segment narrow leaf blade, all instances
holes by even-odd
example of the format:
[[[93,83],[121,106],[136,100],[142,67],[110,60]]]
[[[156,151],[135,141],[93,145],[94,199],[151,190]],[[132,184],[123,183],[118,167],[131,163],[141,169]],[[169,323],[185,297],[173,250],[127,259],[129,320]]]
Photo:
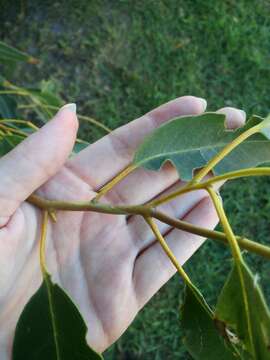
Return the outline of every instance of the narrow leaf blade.
[[[52,283],[49,273],[46,275],[40,288],[33,296],[25,307],[17,324],[13,346],[13,360],[44,360],[101,360],[102,356],[90,348],[86,342],[86,336],[87,328],[79,311],[65,292],[56,284]]]
[[[15,101],[10,97],[6,95],[1,95],[0,98],[0,114],[1,118],[16,118],[17,114],[16,109],[17,105]],[[2,89],[0,86],[0,90]]]
[[[181,328],[184,333],[184,343],[192,357],[196,360],[234,360],[241,359],[234,349],[230,342],[220,335],[213,319],[213,318],[209,312],[201,295],[197,296],[188,288],[186,288],[185,298],[184,303],[181,308]]]
[[[14,148],[22,141],[23,141],[24,137],[17,135],[13,135],[15,134],[9,135],[5,134],[2,138],[2,136],[0,136],[0,157],[4,156],[6,154]]]
[[[215,315],[217,319],[223,322],[236,333],[241,342],[242,349],[249,352],[253,359],[257,359],[266,360],[270,358],[270,314],[262,292],[259,286],[257,277],[253,275],[251,271],[245,263],[241,261],[240,265],[244,280],[247,297],[249,315],[246,312],[246,306],[240,292],[241,285],[240,281],[239,272],[235,264],[219,297]],[[249,316],[251,329],[249,329],[247,322],[247,316]]]
[[[0,60],[18,61],[22,61],[34,64],[38,63],[38,60],[31,56],[5,43],[1,41],[0,42]]]

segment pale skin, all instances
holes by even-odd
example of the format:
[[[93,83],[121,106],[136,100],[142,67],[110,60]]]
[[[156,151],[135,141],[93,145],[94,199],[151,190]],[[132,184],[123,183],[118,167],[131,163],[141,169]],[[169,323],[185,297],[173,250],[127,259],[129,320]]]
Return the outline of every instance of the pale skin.
[[[74,157],[69,158],[76,136],[78,125],[76,114],[69,105],[57,113],[54,119],[0,160],[0,346],[0,358],[4,360],[10,359],[15,326],[23,307],[42,282],[38,252],[41,218],[41,211],[25,200],[34,192],[48,199],[63,200],[91,200],[102,186],[109,181],[131,162],[135,150],[146,134],[161,124],[177,116],[203,113],[207,103],[202,99],[185,95],[161,106],[138,119],[116,130],[90,146]],[[54,278],[70,295],[80,309],[89,329],[87,340],[95,350],[102,352],[118,339],[130,324],[138,312],[175,272],[173,267],[143,219],[138,216],[111,215],[88,212],[64,212],[58,211],[56,223],[49,222],[46,257],[47,265]],[[140,169],[131,174],[99,201],[117,204],[135,204],[144,203],[181,185],[175,170],[171,165],[167,165],[159,172],[152,172]],[[217,223],[217,215],[205,191],[197,191],[185,195],[161,207],[164,212],[202,227],[214,228]],[[180,263],[184,264],[203,242],[203,238],[172,228],[168,225],[159,223],[159,228]],[[218,111],[225,113],[227,127],[234,128],[244,125],[246,113],[234,108],[223,108]]]

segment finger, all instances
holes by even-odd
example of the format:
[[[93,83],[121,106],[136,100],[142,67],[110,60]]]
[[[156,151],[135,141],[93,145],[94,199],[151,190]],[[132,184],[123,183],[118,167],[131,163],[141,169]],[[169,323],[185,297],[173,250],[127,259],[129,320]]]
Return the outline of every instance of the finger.
[[[174,218],[182,219],[203,199],[209,195],[206,190],[202,189],[186,193],[174,199],[167,203],[160,205],[158,209],[162,212],[171,217]],[[129,231],[138,254],[143,251],[156,241],[156,239],[151,229],[142,217],[134,215],[129,217],[127,222]],[[160,231],[163,235],[167,234],[171,230],[171,226],[160,221],[156,220],[159,227]],[[152,200],[157,199],[170,193],[182,187],[177,184],[168,189]],[[218,190],[222,184],[220,182],[213,184],[213,188]],[[182,182],[182,186],[185,184]]]
[[[133,204],[138,203],[136,204],[144,203],[150,200],[158,194],[162,192],[176,182],[179,176],[174,167],[169,163],[168,163],[158,172],[146,170],[142,168],[136,170],[114,187],[108,195],[112,203]],[[244,125],[246,116],[244,111],[239,109],[226,107],[218,110],[217,112],[225,114],[226,118],[225,123],[229,129],[236,128]]]
[[[246,119],[246,115],[245,111],[231,107],[225,107],[218,110],[217,113],[225,114],[226,116],[225,124],[227,129],[236,129],[240,127],[244,126]]]
[[[75,142],[78,125],[76,114],[76,108],[75,104],[68,104],[61,109],[51,121],[38,131],[30,136],[0,160],[0,215],[3,219],[12,215],[20,203],[29,196],[39,187],[58,171],[64,163],[69,155]]]
[[[185,217],[201,200],[207,196],[207,192],[204,190],[199,190],[184,194],[180,197],[176,198],[169,202],[160,206],[159,209],[160,211],[173,218],[177,218],[181,219]],[[156,239],[151,229],[145,221],[142,216],[131,216],[128,220],[128,225],[129,233],[132,235],[133,243],[134,244],[138,254],[143,251],[156,241]],[[160,231],[163,235],[167,233],[171,228],[171,226],[156,220],[159,227]],[[179,186],[175,185],[160,195],[162,196],[172,192],[177,188],[179,190]]]
[[[146,135],[151,132],[157,127],[163,123],[175,117],[189,114],[189,115],[202,113],[206,107],[206,100],[190,96],[184,96],[171,101],[151,111],[145,115],[118,129],[109,134],[95,143],[91,145],[69,161],[67,165],[77,174],[96,190],[112,179],[132,161],[134,153],[136,149]]]
[[[134,286],[139,308],[142,308],[149,300],[171,277],[176,271],[174,267],[161,247],[159,243],[155,242],[138,257],[135,263],[133,275]],[[174,228],[165,238],[167,243],[181,265],[183,265],[202,244],[204,240],[202,237],[182,231]],[[189,213],[185,216],[184,220],[195,225],[211,229],[214,228],[218,221],[217,215],[210,199],[206,197]]]

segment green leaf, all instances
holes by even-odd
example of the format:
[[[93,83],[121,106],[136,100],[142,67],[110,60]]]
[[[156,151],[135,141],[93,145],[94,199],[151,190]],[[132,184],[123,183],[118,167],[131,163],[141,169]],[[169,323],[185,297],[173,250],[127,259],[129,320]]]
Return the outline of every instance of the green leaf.
[[[261,128],[260,132],[264,135],[269,139],[270,139],[270,113],[261,123],[262,128]]]
[[[0,65],[3,65],[1,66],[4,70],[5,76],[5,78],[12,78],[13,75],[17,65],[17,63],[18,62],[5,59],[0,59]],[[1,79],[1,74],[0,76],[0,81]]]
[[[31,56],[11,46],[4,43],[5,42],[0,41],[0,60],[9,61],[20,61],[27,62],[33,64],[34,64],[38,63],[38,60]]]
[[[9,96],[5,95],[0,95],[0,117],[3,118],[15,118],[17,117],[16,108],[17,105],[15,100]],[[0,86],[0,90],[2,89]]]
[[[211,113],[207,113],[197,116],[187,116],[175,119],[163,125],[148,136],[138,149],[135,155],[133,162],[136,166],[141,166],[151,170],[159,170],[166,161],[172,162],[175,166],[183,180],[191,180],[194,169],[202,167],[217,153],[225,146],[242,133],[251,127],[263,121],[263,119],[255,116],[250,119],[245,126],[235,131],[227,130],[224,127],[225,116],[223,114]],[[257,166],[265,162],[270,161],[270,142],[264,134],[255,134],[237,147],[212,170],[216,175],[224,173],[228,171]]]
[[[45,274],[44,281],[39,289],[30,300],[23,310],[16,328],[15,337],[13,345],[13,360],[99,360],[103,359],[101,355],[97,353],[88,346],[86,342],[86,338],[87,328],[79,311],[65,292],[56,284],[52,283],[51,279],[49,274]]]
[[[52,85],[52,81],[45,82],[41,82],[40,88],[32,89],[25,89],[21,88],[21,90],[27,92],[28,96],[29,94],[30,103],[37,105],[34,110],[38,115],[40,119],[46,122],[52,118],[55,114],[55,113],[64,103],[56,89],[57,88]]]
[[[11,134],[13,135],[8,135],[0,136],[0,157],[5,155],[6,154],[19,144],[24,138],[25,137],[17,135]]]
[[[181,328],[184,333],[184,343],[189,352],[195,360],[234,360],[241,359],[234,349],[228,338],[228,337],[220,335],[211,311],[202,296],[198,290],[194,293],[190,288],[186,287],[184,303],[181,308]]]
[[[248,351],[252,360],[266,360],[270,358],[270,314],[262,292],[258,284],[258,278],[254,276],[246,264],[240,260],[239,265],[243,278],[247,295],[245,301],[241,293],[241,282],[238,268],[235,263],[232,270],[219,297],[216,310],[215,317],[226,324],[238,337],[243,350]],[[250,326],[248,325],[249,320]]]
[[[73,148],[73,153],[76,153],[74,154],[78,153],[83,150],[90,145],[88,144],[90,143],[83,142],[79,142],[77,140]]]
[[[58,109],[64,105],[64,102],[61,98],[59,91],[59,87],[56,81],[52,80],[45,81],[41,81],[38,87],[34,88],[26,88],[10,85],[5,79],[0,77],[0,84],[5,89],[14,91],[14,95],[18,95],[19,96],[23,94],[24,104],[27,102],[33,107],[33,109],[37,114],[40,120],[46,122],[52,118],[55,114]],[[20,97],[16,98],[20,100]]]

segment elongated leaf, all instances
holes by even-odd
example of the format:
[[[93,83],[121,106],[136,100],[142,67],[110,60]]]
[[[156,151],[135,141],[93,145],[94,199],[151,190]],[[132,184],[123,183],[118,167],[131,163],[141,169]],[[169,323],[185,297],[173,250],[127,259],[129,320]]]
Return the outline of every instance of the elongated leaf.
[[[207,113],[197,116],[188,116],[175,119],[165,124],[149,135],[136,152],[133,163],[151,170],[158,170],[167,160],[174,164],[183,180],[191,180],[194,169],[204,166],[208,161],[214,155],[235,138],[251,127],[264,120],[258,117],[252,117],[245,126],[235,131],[229,131],[224,128],[225,115],[212,113]],[[270,161],[270,141],[266,138],[265,134],[256,134],[249,138],[235,149],[213,169],[214,173],[218,175],[225,172],[258,165]]]
[[[244,350],[248,351],[253,360],[265,360],[270,359],[270,314],[261,290],[258,284],[258,280],[256,276],[254,276],[246,264],[242,260],[239,264],[243,276],[247,297],[246,304],[241,293],[241,283],[238,269],[235,264],[219,297],[215,315],[217,319],[223,322],[236,333],[241,342],[240,344]],[[248,317],[250,323],[248,325]]]
[[[6,95],[0,95],[0,117],[3,118],[16,118],[17,114],[16,113],[16,107],[17,105],[14,99]],[[0,90],[2,89],[0,86]]]
[[[85,360],[101,360],[103,357],[87,346],[86,337],[87,328],[80,313],[66,293],[57,285],[52,283],[49,274],[46,274],[44,281],[39,289],[26,306],[22,313],[16,328],[15,337],[13,347],[13,360]]]
[[[18,61],[22,61],[27,62],[32,64],[36,64],[38,61],[38,60],[31,56],[5,43],[1,41],[0,42],[0,60]]]
[[[8,135],[0,136],[0,157],[5,155],[6,154],[19,144],[24,138],[24,137],[17,135],[11,134],[13,135]]]
[[[187,286],[185,296],[184,303],[181,308],[181,328],[184,333],[184,343],[192,357],[196,360],[236,360],[241,358],[235,351],[233,346],[228,339],[220,335],[216,326],[212,315],[202,296],[197,290],[199,294],[197,297]]]
[[[46,84],[42,81],[40,88],[30,89],[29,88],[25,89],[21,88],[19,89],[25,92],[30,96],[28,98],[30,103],[37,105],[33,110],[38,114],[39,119],[45,122],[49,120],[55,115],[56,109],[59,109],[64,103],[57,91],[52,92],[53,88],[47,81]]]

